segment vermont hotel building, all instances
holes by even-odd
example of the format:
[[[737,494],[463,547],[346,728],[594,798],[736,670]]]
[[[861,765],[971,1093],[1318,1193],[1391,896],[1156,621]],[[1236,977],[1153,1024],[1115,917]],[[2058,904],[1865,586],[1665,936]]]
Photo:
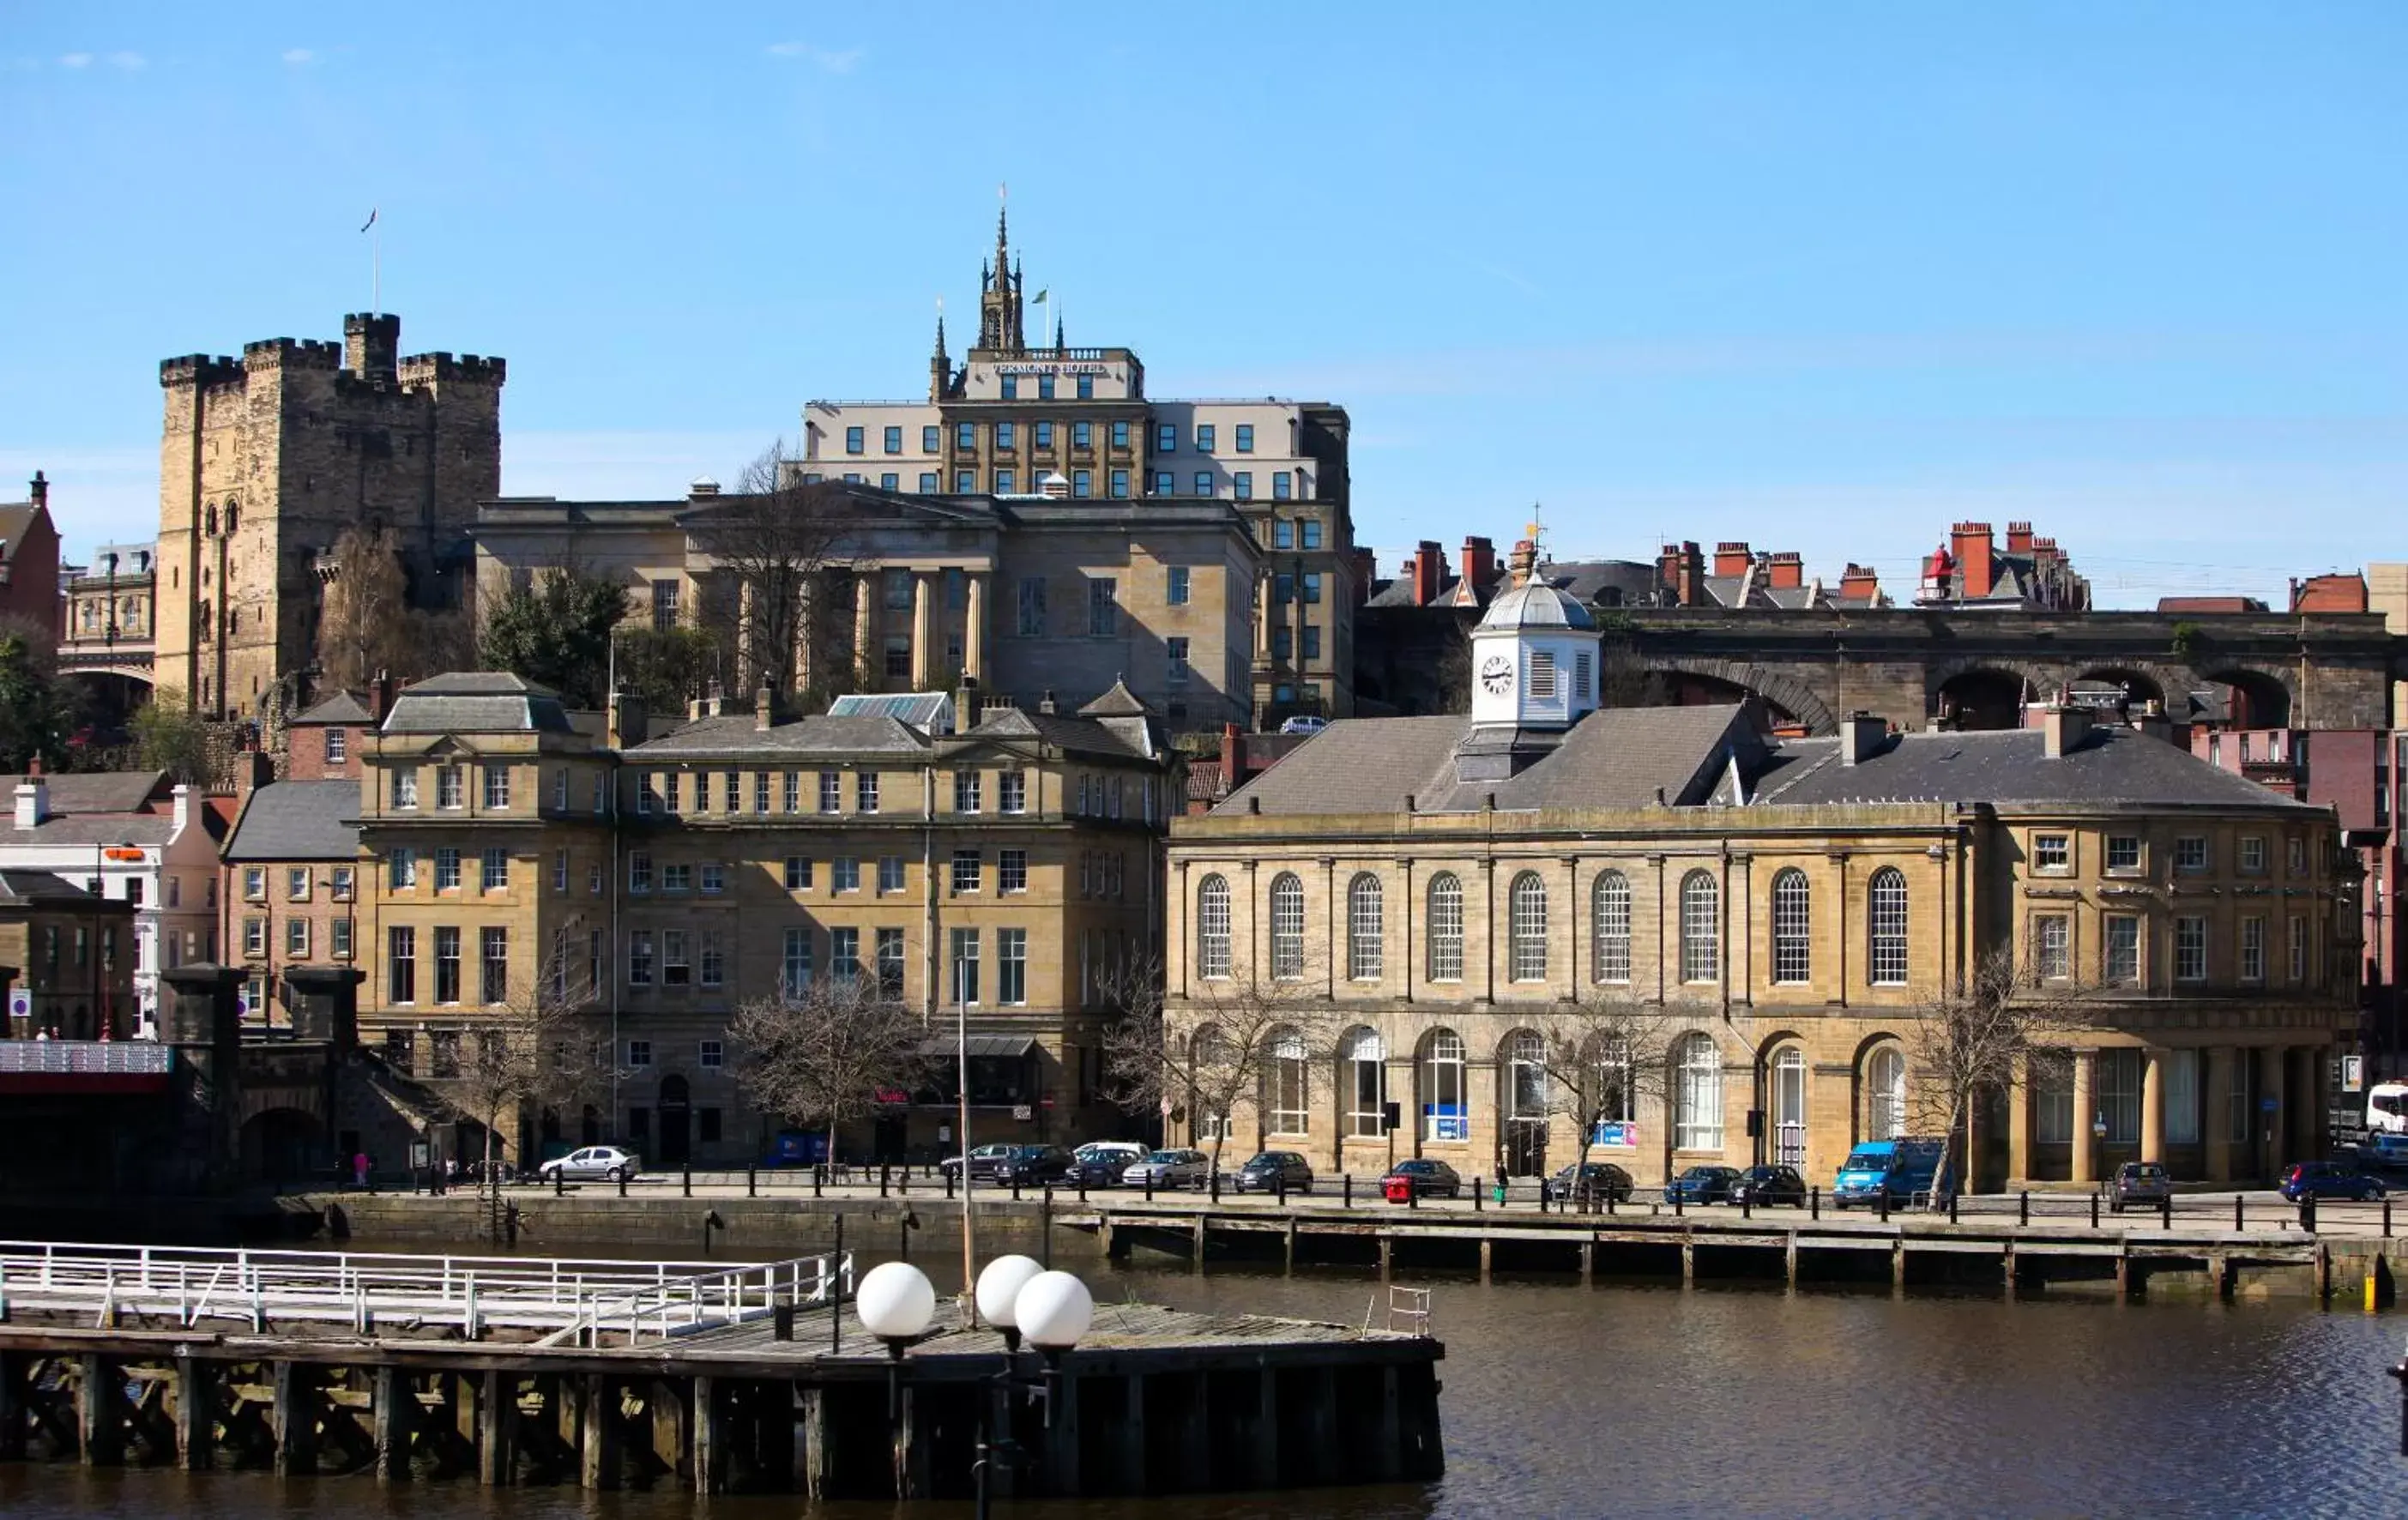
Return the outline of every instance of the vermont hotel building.
[[[1170,1024],[1184,1040],[1239,1004],[1292,1009],[1296,1033],[1271,1033],[1260,1101],[1222,1116],[1181,1111],[1173,1127],[1306,1153],[1319,1169],[1372,1171],[1407,1154],[1444,1158],[1466,1173],[1531,1173],[1574,1159],[1584,1120],[1609,1159],[1648,1183],[1693,1163],[1786,1162],[1825,1180],[1854,1143],[1928,1126],[1913,1035],[1929,1007],[1994,954],[2023,968],[2025,995],[2060,1011],[2047,1046],[1972,1113],[1967,1164],[1978,1186],[2095,1180],[2123,1160],[2160,1160],[2181,1178],[2254,1178],[2316,1148],[2337,1042],[2355,1027],[2356,891],[2332,816],[2198,761],[2143,727],[2092,725],[2080,710],[2051,709],[2021,731],[1889,733],[1873,719],[1845,721],[1837,738],[1770,743],[1741,706],[1597,710],[1598,634],[1584,605],[1531,577],[1526,545],[1516,576],[1474,633],[1471,715],[1338,722],[1204,815],[1173,823],[1166,925]],[[1579,1116],[1554,1099],[1547,1039],[1597,1005],[1621,1003],[1663,1030],[1661,1067],[1606,1085],[1611,1110]]]

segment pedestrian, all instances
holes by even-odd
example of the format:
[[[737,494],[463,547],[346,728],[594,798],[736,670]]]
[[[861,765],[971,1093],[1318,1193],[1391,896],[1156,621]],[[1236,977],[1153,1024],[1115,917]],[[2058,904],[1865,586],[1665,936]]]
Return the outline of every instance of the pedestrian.
[[[356,1187],[362,1190],[366,1190],[370,1162],[366,1153],[363,1150],[356,1153],[352,1158],[352,1168]]]

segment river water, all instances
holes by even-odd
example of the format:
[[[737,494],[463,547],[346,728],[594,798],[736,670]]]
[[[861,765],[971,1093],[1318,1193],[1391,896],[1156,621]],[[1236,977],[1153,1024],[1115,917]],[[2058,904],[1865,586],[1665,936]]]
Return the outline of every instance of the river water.
[[[2408,1316],[2373,1317],[2294,1303],[2152,1305],[1828,1292],[1472,1282],[1432,1279],[1435,1328],[1449,1351],[1441,1369],[1448,1475],[1429,1486],[1150,1500],[1148,1520],[1223,1520],[1281,1513],[1346,1517],[1662,1515],[2396,1515],[2408,1513],[2408,1458],[2399,1455],[2400,1393],[2380,1369],[2398,1359]],[[967,1516],[968,1506],[809,1505],[795,1497],[694,1498],[681,1493],[493,1492],[456,1483],[384,1490],[362,1478],[277,1483],[264,1476],[0,1466],[0,1513],[18,1520],[99,1514],[243,1517],[297,1513],[441,1520],[595,1516],[647,1520]],[[1377,1288],[1361,1274],[1279,1276],[1088,1266],[1098,1297],[1361,1322]],[[1002,1506],[1025,1520],[1126,1513],[1125,1501]]]

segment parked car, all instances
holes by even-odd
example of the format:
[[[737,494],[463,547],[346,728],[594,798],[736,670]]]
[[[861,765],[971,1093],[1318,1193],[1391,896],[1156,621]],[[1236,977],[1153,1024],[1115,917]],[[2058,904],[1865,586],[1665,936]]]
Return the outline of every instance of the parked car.
[[[1287,1193],[1312,1193],[1315,1176],[1305,1157],[1294,1152],[1266,1150],[1250,1158],[1232,1177],[1232,1186],[1235,1191],[1278,1192],[1283,1186]]]
[[[1541,1195],[1548,1202],[1570,1203],[1588,1209],[1609,1200],[1616,1204],[1629,1202],[1634,1185],[1630,1175],[1620,1166],[1601,1161],[1566,1166],[1541,1182]]]
[[[1668,1203],[1677,1200],[1684,1205],[1732,1202],[1732,1187],[1742,1174],[1737,1169],[1727,1166],[1692,1166],[1666,1183],[1664,1200]]]
[[[2383,1181],[2333,1161],[2298,1163],[2287,1169],[2278,1187],[2285,1199],[2295,1202],[2303,1197],[2364,1200],[2384,1198],[2386,1190]]]
[[[2408,1176],[2408,1134],[2393,1133],[2378,1133],[2371,1135],[2356,1148],[2359,1169],[2386,1177]]]
[[[997,1168],[1005,1164],[1016,1146],[1004,1142],[995,1142],[976,1147],[968,1153],[968,1176],[974,1180],[994,1180]],[[939,1164],[940,1172],[958,1178],[965,1165],[964,1157],[956,1155],[941,1159]]]
[[[1205,1187],[1209,1181],[1211,1161],[1203,1152],[1186,1148],[1169,1148],[1154,1151],[1125,1169],[1122,1180],[1126,1186],[1145,1186],[1150,1183],[1154,1188]]]
[[[1460,1197],[1464,1184],[1459,1175],[1447,1162],[1428,1158],[1412,1158],[1396,1163],[1382,1179],[1383,1194],[1393,1201],[1406,1201],[1414,1197]]]
[[[1284,719],[1279,732],[1283,735],[1308,735],[1317,734],[1328,726],[1327,719],[1315,715],[1298,715]]]
[[[1744,1169],[1730,1187],[1730,1202],[1756,1207],[1769,1207],[1784,1204],[1803,1209],[1808,1202],[1808,1187],[1800,1174],[1793,1168],[1783,1165],[1758,1165]]]
[[[2157,1209],[2172,1197],[2171,1179],[2164,1166],[2154,1163],[2129,1162],[2120,1165],[2107,1186],[2108,1200],[2112,1212],[2122,1212],[2127,1207]]]
[[[1145,1158],[1147,1147],[1133,1141],[1094,1141],[1080,1147],[1072,1153],[1074,1166],[1070,1182],[1092,1188],[1107,1188],[1119,1184],[1128,1167]]]
[[[1070,1153],[1060,1145],[1030,1143],[1008,1146],[1004,1156],[997,1161],[993,1171],[994,1180],[999,1184],[1018,1184],[1028,1186],[1064,1183],[1071,1178],[1076,1164]]]
[[[538,1170],[539,1180],[550,1182],[556,1178],[567,1180],[616,1180],[635,1178],[641,1170],[641,1157],[618,1146],[598,1145],[581,1147],[565,1155],[542,1164]]]
[[[1839,1169],[1830,1195],[1834,1206],[1842,1210],[1857,1203],[1878,1205],[1885,1193],[1891,1205],[1904,1207],[1945,1185],[1940,1175],[1946,1145],[1937,1139],[1899,1139],[1856,1144]]]

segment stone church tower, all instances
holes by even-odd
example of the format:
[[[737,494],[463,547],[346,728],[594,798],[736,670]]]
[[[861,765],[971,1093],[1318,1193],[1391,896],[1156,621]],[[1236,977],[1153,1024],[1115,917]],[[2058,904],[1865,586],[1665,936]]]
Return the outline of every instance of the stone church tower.
[[[1025,288],[1021,272],[1010,260],[1006,212],[999,210],[996,246],[992,268],[982,265],[982,320],[979,348],[987,351],[1025,351],[1023,298]]]
[[[180,691],[191,707],[210,718],[259,715],[283,681],[294,701],[306,695],[322,602],[316,563],[345,529],[359,524],[392,527],[401,539],[414,603],[444,606],[466,594],[466,536],[479,501],[500,494],[499,404],[507,369],[504,359],[437,352],[398,358],[400,318],[391,314],[347,315],[342,343],[281,337],[247,344],[240,359],[195,354],[163,361],[159,377],[165,394],[156,592],[155,685]]]

